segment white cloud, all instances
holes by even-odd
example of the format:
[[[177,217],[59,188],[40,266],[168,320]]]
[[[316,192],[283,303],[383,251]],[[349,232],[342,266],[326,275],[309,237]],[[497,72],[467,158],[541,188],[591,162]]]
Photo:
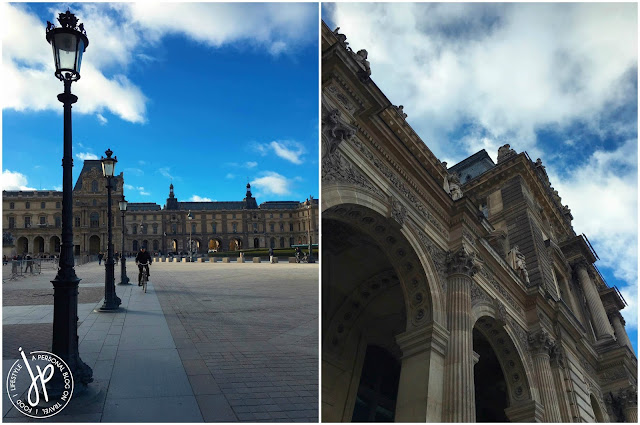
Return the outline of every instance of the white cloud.
[[[290,188],[291,180],[273,171],[266,171],[264,175],[250,182],[251,186],[255,188],[263,195],[287,195],[291,193]]]
[[[13,172],[9,170],[5,169],[2,173],[2,190],[22,190],[26,191],[37,190],[28,186],[27,178],[25,175],[18,172]]]
[[[213,201],[209,198],[205,197],[201,197],[197,195],[193,195],[189,200],[189,201],[196,202],[210,202]]]
[[[257,166],[258,164],[257,162],[253,161],[247,161],[249,162],[245,162],[247,163],[245,164],[247,168],[253,168]]]
[[[235,175],[231,173],[227,173],[225,177],[227,179],[234,179],[235,177]]]
[[[174,177],[170,172],[170,167],[163,167],[158,169],[158,172],[163,176],[170,179],[174,179]]]
[[[127,168],[123,170],[125,174],[131,174],[136,176],[140,176],[144,175],[144,171],[140,169],[136,168]]]
[[[124,183],[123,188],[127,190],[138,191],[138,193],[142,196],[149,196],[150,194],[149,192],[145,191],[145,188],[143,187],[138,187],[128,184]]]
[[[461,124],[470,122],[481,127],[497,145],[518,141],[518,148],[537,156],[535,130],[543,126],[556,125],[563,128],[578,119],[595,128],[601,125],[600,114],[636,98],[635,82],[637,59],[637,5],[596,3],[547,4],[359,3],[336,3],[328,8],[330,20],[340,27],[354,51],[367,48],[373,79],[394,104],[403,104],[410,123],[437,156],[455,156],[457,161],[479,150],[477,145],[451,140],[450,133]],[[593,34],[607,34],[597,38]]]
[[[282,158],[295,164],[302,164],[301,156],[303,155],[305,151],[302,145],[297,142],[293,141],[272,141],[269,145],[276,155]]]
[[[77,158],[83,161],[86,160],[95,160],[100,159],[95,154],[87,152],[80,152],[76,154],[76,156]]]
[[[571,171],[567,178],[559,178],[552,169],[547,169],[552,183],[562,198],[562,202],[570,207],[574,218],[573,225],[576,232],[586,234],[601,259],[595,264],[600,268],[608,268],[615,277],[627,283],[626,288],[620,288],[630,305],[622,311],[629,326],[637,327],[638,256],[638,238],[637,139],[630,139],[614,151],[595,151],[584,165]]]
[[[95,115],[98,119],[101,125],[106,125],[108,121],[102,114],[99,113]]]
[[[127,77],[130,66],[134,61],[149,63],[156,59],[139,52],[145,46],[157,44],[167,35],[180,34],[211,47],[227,45],[242,46],[268,51],[273,55],[294,54],[299,46],[314,41],[318,34],[313,29],[314,18],[317,14],[317,7],[312,4],[224,4],[202,3],[167,4],[162,7],[140,3],[79,3],[73,11],[87,29],[90,44],[83,58],[82,78],[72,89],[81,100],[73,107],[79,113],[94,114],[103,122],[102,111],[108,111],[124,120],[136,123],[145,123],[147,98],[140,88]],[[35,15],[27,5],[2,3],[0,13],[8,23],[2,30],[2,79],[13,83],[3,86],[2,107],[19,111],[62,110],[56,96],[63,87],[55,77],[51,49],[42,36],[47,23]],[[50,15],[47,19],[57,24],[58,7],[53,6],[48,9]]]

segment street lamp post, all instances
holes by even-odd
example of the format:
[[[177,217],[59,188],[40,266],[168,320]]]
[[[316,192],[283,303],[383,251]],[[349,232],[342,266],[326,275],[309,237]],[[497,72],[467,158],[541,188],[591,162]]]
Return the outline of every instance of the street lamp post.
[[[61,26],[57,28],[51,22],[47,22],[46,38],[52,47],[56,71],[55,76],[64,83],[64,92],[58,95],[58,99],[63,105],[64,116],[63,159],[62,239],[58,271],[56,277],[51,281],[54,287],[54,303],[52,352],[60,357],[66,362],[75,381],[86,385],[93,381],[93,370],[79,357],[77,327],[78,315],[78,288],[80,279],[76,275],[74,267],[73,244],[73,188],[72,169],[73,165],[72,146],[72,105],[79,99],[71,93],[71,83],[80,79],[80,68],[82,56],[89,42],[83,24],[77,25],[78,19],[70,12],[59,14],[58,20]]]
[[[105,263],[105,299],[100,311],[113,311],[118,309],[121,302],[120,298],[116,296],[115,287],[114,262],[113,255],[112,230],[112,200],[111,196],[112,184],[112,180],[114,176],[115,168],[117,161],[116,157],[112,158],[113,151],[109,149],[104,153],[108,156],[101,158],[103,174],[107,181],[107,204],[108,240],[107,259]]]
[[[190,209],[187,216],[188,219],[190,232],[189,243],[189,261],[193,263],[192,246],[192,226],[191,222],[193,219],[193,214],[192,216]]]
[[[122,214],[122,239],[121,262],[121,281],[118,285],[126,285],[130,284],[129,278],[126,273],[126,266],[125,243],[125,215],[127,208],[128,203],[123,194],[121,202],[119,200],[119,208]]]
[[[309,248],[308,263],[316,263],[313,259],[312,250],[312,239],[311,226],[312,222],[311,218],[312,208],[312,204],[311,199],[313,199],[312,197],[307,201],[308,203],[308,209],[309,215],[308,213],[309,221],[308,230]]]

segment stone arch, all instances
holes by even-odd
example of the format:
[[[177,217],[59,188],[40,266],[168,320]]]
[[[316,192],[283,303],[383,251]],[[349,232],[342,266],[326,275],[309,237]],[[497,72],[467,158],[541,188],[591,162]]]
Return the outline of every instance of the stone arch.
[[[61,243],[60,238],[57,236],[52,236],[50,239],[49,248],[49,252],[52,254],[60,253],[60,249]]]
[[[92,235],[89,239],[89,254],[93,255],[97,254],[101,251],[100,242],[100,237],[97,235]]]
[[[525,353],[514,335],[511,323],[505,323],[501,320],[496,307],[485,300],[472,306],[472,317],[473,329],[477,329],[490,344],[498,360],[504,376],[507,389],[509,408],[516,407],[528,403],[532,400],[539,401],[533,378],[533,373]]]
[[[40,236],[36,236],[34,239],[33,248],[33,253],[36,254],[40,254],[44,253],[45,249],[44,237]]]
[[[27,238],[23,236],[24,237],[19,237],[16,242],[16,245],[17,255],[24,255],[24,254],[29,252],[29,242]]]
[[[374,196],[362,195],[352,188],[340,186],[340,193],[334,185],[326,194],[323,187],[322,208],[323,218],[336,219],[340,221],[357,223],[357,227],[370,236],[382,246],[389,246],[389,260],[399,263],[404,271],[399,271],[403,285],[407,306],[413,306],[407,310],[407,319],[413,322],[406,327],[408,328],[432,321],[446,327],[445,299],[441,282],[430,254],[410,227],[399,223],[389,218],[391,207],[388,202]],[[424,300],[429,306],[429,317],[425,317],[426,309],[420,307]]]
[[[208,249],[210,250],[214,250],[218,251],[219,250],[222,243],[221,239],[217,238],[210,238],[208,244]]]
[[[592,393],[590,393],[590,401],[596,422],[607,422],[607,418],[606,420],[603,412],[605,411],[600,404],[597,397]]]

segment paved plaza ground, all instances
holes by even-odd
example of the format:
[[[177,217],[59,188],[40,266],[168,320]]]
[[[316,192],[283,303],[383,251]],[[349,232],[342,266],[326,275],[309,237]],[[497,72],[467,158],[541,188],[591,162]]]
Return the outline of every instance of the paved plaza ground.
[[[101,306],[104,293],[104,267],[94,262],[76,267],[76,273],[81,280],[79,294],[79,337],[81,358],[94,370],[94,381],[85,393],[73,399],[61,413],[48,419],[58,422],[231,422],[239,421],[318,422],[318,265],[281,263],[152,263],[149,290],[145,295],[137,285],[115,287],[122,301],[121,312],[101,313],[93,311]],[[18,346],[25,351],[50,350],[53,304],[51,281],[55,275],[55,268],[44,268],[41,275],[3,281],[3,378],[18,356]],[[3,420],[8,422],[37,421],[21,414],[9,402],[3,385]],[[137,268],[129,261],[129,278],[137,281]],[[6,265],[3,269],[3,279],[11,274]],[[116,267],[116,283],[121,274]]]

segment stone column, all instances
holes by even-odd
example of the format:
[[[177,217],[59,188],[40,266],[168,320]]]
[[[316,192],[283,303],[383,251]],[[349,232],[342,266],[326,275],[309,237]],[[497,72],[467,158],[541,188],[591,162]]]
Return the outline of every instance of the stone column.
[[[449,333],[445,328],[436,323],[432,323],[419,329],[406,332],[395,337],[402,352],[402,363],[396,404],[395,417],[396,422],[442,422],[443,392],[442,382],[444,370],[445,355]]]
[[[571,408],[567,395],[568,391],[565,384],[566,370],[565,357],[562,348],[556,345],[550,354],[550,364],[557,396],[559,400],[558,404],[562,421],[563,422],[572,422]]]
[[[545,411],[544,418],[545,422],[562,422],[559,405],[550,364],[550,353],[555,344],[546,331],[542,330],[534,334],[529,336],[529,345],[531,349],[534,365],[535,372],[537,376],[540,395]]]
[[[574,267],[580,284],[583,289],[592,318],[597,340],[606,339],[613,339],[613,330],[608,320],[607,315],[601,300],[597,289],[594,283],[591,279],[587,270],[588,266],[586,260],[579,260]]]
[[[447,270],[448,274],[447,283],[447,315],[450,334],[448,345],[447,357],[445,361],[444,392],[444,403],[443,422],[475,422],[475,401],[473,368],[474,364],[471,309],[471,291],[472,277],[477,271],[477,265],[474,254],[462,247],[456,253],[449,253],[447,260]]]
[[[637,405],[638,401],[637,388],[634,386],[622,389],[618,392],[618,396],[624,415],[625,422],[632,423],[638,423],[637,410],[638,406]]]
[[[627,346],[633,353],[633,348],[630,341],[625,329],[625,322],[619,310],[614,312],[609,312],[608,316],[613,326],[615,333],[616,338],[620,345],[621,346]]]

